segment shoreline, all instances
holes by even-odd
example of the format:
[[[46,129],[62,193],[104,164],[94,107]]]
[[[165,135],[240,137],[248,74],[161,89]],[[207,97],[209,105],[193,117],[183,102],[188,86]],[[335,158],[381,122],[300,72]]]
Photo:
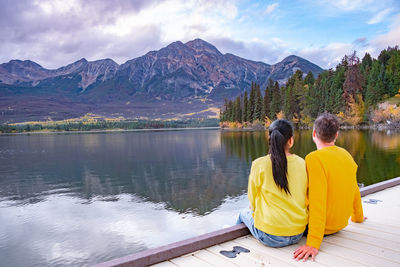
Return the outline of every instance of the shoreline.
[[[198,127],[176,128],[156,128],[134,129],[115,129],[95,130],[83,131],[79,130],[77,131],[31,131],[27,132],[11,133],[0,133],[0,136],[5,135],[28,135],[32,134],[36,135],[43,134],[77,134],[98,133],[111,133],[132,132],[141,132],[162,131],[169,131],[190,130],[211,130],[222,129],[218,126],[214,126],[216,127]]]
[[[9,135],[25,135],[56,134],[76,134],[99,133],[110,133],[133,132],[141,132],[164,131],[170,131],[193,130],[218,130],[229,132],[244,132],[263,131],[267,131],[267,128],[258,126],[258,127],[237,128],[233,128],[216,126],[210,127],[190,127],[182,128],[184,127],[174,128],[154,128],[132,129],[115,129],[93,130],[84,131],[80,130],[62,131],[33,131],[13,133],[0,133],[0,136]],[[342,125],[339,130],[373,130],[384,131],[391,130],[400,131],[400,125],[362,125],[354,126]],[[295,130],[311,130],[313,127],[295,127]]]
[[[355,125],[357,126],[344,125],[340,126],[340,130],[376,130],[380,131],[391,130],[399,130],[400,132],[400,124],[394,124],[390,125],[384,124],[378,124],[376,125]],[[237,128],[221,127],[220,129],[223,131],[241,132],[242,131],[267,131],[268,129],[264,126],[260,127],[259,125],[258,127],[252,128],[253,127],[245,128]],[[313,128],[312,126],[306,127],[308,126],[304,126],[300,127],[294,127],[295,130],[312,130]]]

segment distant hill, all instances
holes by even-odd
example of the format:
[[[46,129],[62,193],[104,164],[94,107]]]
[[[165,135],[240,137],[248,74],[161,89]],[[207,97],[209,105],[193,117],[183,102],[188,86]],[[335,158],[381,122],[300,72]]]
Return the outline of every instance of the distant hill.
[[[258,82],[264,88],[269,78],[276,80],[282,84],[298,69],[306,73],[310,71],[316,76],[323,71],[320,67],[302,58],[293,55],[274,65],[249,60],[230,54],[223,54],[211,44],[200,39],[196,39],[185,43],[177,41],[157,51],[152,51],[143,56],[130,60],[120,66],[109,58],[90,62],[84,59],[54,70],[45,69],[38,64],[29,60],[14,60],[0,65],[0,123],[32,120],[59,119],[78,117],[89,112],[107,116],[122,116],[126,118],[147,117],[145,118],[203,117],[213,115],[208,109],[220,106],[224,98],[232,98],[249,89],[252,81]]]

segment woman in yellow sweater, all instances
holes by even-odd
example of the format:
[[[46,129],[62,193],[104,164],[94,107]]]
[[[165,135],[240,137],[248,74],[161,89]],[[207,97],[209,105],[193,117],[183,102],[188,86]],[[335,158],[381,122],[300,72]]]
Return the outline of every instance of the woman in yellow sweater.
[[[248,198],[250,202],[250,209],[240,212],[237,224],[244,223],[249,229],[253,236],[265,245],[273,247],[280,247],[290,245],[296,243],[300,240],[307,225],[308,219],[306,203],[307,177],[306,169],[304,160],[298,156],[288,152],[294,143],[293,130],[291,123],[285,120],[276,120],[269,126],[269,154],[253,161],[249,178],[248,191]]]

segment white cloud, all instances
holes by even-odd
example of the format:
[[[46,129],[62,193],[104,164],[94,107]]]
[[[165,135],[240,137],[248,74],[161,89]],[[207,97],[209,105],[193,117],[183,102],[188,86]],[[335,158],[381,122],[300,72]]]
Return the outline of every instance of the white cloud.
[[[329,69],[330,68],[335,68],[338,63],[340,62],[344,55],[349,54],[353,48],[353,44],[343,43],[331,43],[330,45],[315,48],[313,47],[304,48],[297,52],[297,55],[303,57],[308,60],[318,65],[323,68]]]
[[[359,10],[370,4],[371,4],[375,1],[373,0],[338,0],[334,1],[327,1],[332,4],[337,8],[348,11],[355,10]]]
[[[367,23],[370,24],[375,24],[379,23],[383,20],[384,20],[386,16],[392,12],[392,8],[388,8],[381,11],[371,18]]]
[[[132,2],[125,1],[113,3],[106,1],[99,1],[93,2],[81,0],[66,1],[57,0],[53,1],[28,1],[23,5],[0,5],[0,27],[2,31],[0,38],[0,62],[4,62],[14,59],[30,59],[48,68],[56,68],[70,63],[84,57],[90,60],[105,58],[112,58],[118,63],[123,63],[127,60],[140,56],[151,50],[157,50],[166,45],[177,40],[186,41],[196,38],[208,39],[212,37],[229,37],[234,35],[232,25],[238,14],[237,1],[173,0],[168,1],[156,0],[149,1],[139,0]],[[12,16],[4,17],[8,14],[17,14]],[[53,56],[48,57],[49,50]]]
[[[268,5],[264,12],[264,15],[267,15],[272,13],[279,5],[279,3],[275,3]]]
[[[243,41],[232,38],[216,37],[208,40],[213,44],[223,53],[231,53],[237,56],[248,59],[256,61],[261,61],[268,64],[273,64],[278,62],[291,53],[288,44],[278,38],[271,38],[268,40],[263,40],[256,38],[247,41]]]
[[[396,16],[394,21],[390,27],[389,31],[387,33],[379,35],[370,42],[372,47],[374,50],[374,55],[377,56],[377,55],[381,50],[387,48],[388,46],[392,46],[400,45],[400,14]]]

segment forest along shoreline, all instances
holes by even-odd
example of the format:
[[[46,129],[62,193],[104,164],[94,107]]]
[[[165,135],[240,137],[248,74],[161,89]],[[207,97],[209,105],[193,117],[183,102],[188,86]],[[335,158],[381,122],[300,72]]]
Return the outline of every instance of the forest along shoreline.
[[[361,61],[355,53],[349,55],[345,55],[336,68],[323,71],[315,78],[311,72],[306,74],[298,70],[289,78],[285,84],[280,84],[276,81],[269,80],[265,89],[261,90],[259,83],[253,81],[250,88],[246,88],[242,94],[233,99],[226,99],[220,113],[220,126],[223,128],[266,129],[272,121],[278,119],[286,119],[292,122],[296,129],[306,129],[312,127],[313,122],[321,113],[328,112],[337,116],[343,129],[391,129],[400,128],[400,53],[399,46],[382,50],[377,59],[371,57],[367,52]]]

